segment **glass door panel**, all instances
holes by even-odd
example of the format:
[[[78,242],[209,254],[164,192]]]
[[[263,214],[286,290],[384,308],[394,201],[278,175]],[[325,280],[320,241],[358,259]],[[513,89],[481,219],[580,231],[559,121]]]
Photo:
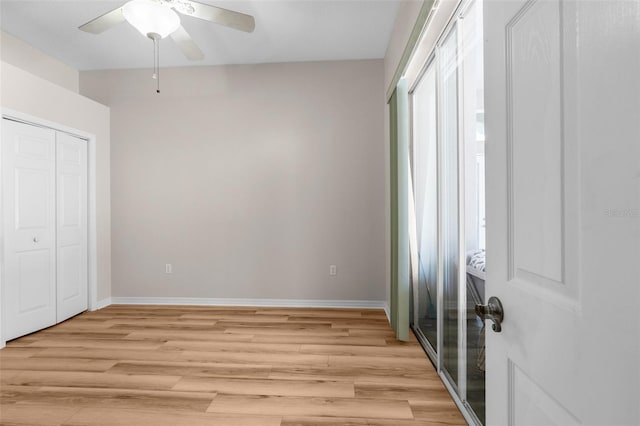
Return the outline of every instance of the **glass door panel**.
[[[417,312],[414,318],[414,328],[426,339],[433,350],[437,352],[437,305],[438,229],[437,144],[437,116],[435,64],[431,62],[412,95],[413,109],[413,161],[416,225],[418,252],[418,263]]]
[[[466,265],[465,284],[467,305],[466,312],[466,401],[479,420],[484,424],[485,418],[485,392],[484,325],[475,313],[475,304],[485,304],[485,236],[484,191],[484,105],[482,21],[482,3],[477,1],[470,6],[461,22],[462,45],[464,54],[462,59],[463,99],[462,103],[464,142],[464,171],[465,205],[464,209],[465,227],[465,253]]]
[[[439,50],[439,63],[441,91],[440,101],[441,123],[441,138],[440,143],[441,161],[440,170],[442,182],[441,187],[442,219],[442,270],[443,294],[441,367],[449,376],[453,386],[458,387],[459,333],[459,252],[459,206],[458,177],[459,171],[458,154],[458,78],[457,29],[454,25]]]

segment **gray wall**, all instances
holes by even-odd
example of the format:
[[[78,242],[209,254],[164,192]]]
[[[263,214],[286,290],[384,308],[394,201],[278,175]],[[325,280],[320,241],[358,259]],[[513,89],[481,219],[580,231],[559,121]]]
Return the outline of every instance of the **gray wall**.
[[[111,107],[112,228],[112,297],[284,298],[291,299],[385,300],[385,180],[384,139],[384,62],[380,60],[161,69],[162,94],[156,94],[149,70],[90,71],[80,73],[80,92]],[[338,265],[338,276],[329,276],[329,264]],[[165,263],[173,263],[174,274],[164,274]]]

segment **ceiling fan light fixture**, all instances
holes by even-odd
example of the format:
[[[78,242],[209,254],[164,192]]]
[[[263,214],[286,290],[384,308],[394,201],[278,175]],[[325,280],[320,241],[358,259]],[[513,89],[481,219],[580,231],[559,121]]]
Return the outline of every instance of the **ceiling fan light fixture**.
[[[161,2],[150,0],[131,0],[122,7],[122,12],[126,20],[143,35],[150,38],[154,38],[158,37],[163,38],[169,35],[175,31],[180,27],[180,18],[172,8],[165,5]]]

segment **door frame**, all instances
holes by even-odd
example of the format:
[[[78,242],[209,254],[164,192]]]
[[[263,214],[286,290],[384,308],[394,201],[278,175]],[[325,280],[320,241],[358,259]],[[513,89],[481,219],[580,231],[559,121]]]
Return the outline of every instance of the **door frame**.
[[[87,243],[88,263],[87,267],[88,279],[88,310],[93,311],[99,309],[97,282],[97,208],[96,185],[96,138],[94,134],[83,131],[58,123],[43,119],[8,108],[1,108],[1,119],[6,119],[34,126],[48,128],[75,136],[87,141],[87,180],[88,198]],[[4,253],[0,249],[0,300],[4,300]],[[3,332],[4,314],[2,310],[2,303],[0,303],[0,349],[6,345]],[[2,193],[0,187],[0,223],[2,223],[3,201]],[[4,242],[3,227],[0,227],[0,242]],[[0,175],[3,173],[0,161]],[[1,160],[1,148],[0,150],[0,159]]]

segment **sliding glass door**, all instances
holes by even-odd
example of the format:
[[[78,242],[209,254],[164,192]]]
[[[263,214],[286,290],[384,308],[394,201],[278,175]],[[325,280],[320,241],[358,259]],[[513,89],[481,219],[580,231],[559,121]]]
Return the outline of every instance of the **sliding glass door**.
[[[412,173],[414,188],[417,253],[411,259],[417,259],[413,288],[414,308],[412,327],[468,420],[483,425],[485,416],[484,325],[475,314],[475,304],[484,304],[484,165],[482,9],[480,0],[462,3],[456,15],[444,32],[410,92],[412,111]]]

